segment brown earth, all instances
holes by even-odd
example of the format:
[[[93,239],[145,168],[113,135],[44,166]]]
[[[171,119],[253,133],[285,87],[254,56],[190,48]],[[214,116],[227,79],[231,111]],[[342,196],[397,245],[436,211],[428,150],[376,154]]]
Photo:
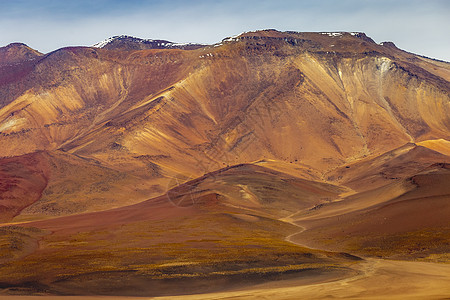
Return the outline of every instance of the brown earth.
[[[16,216],[26,207],[32,204],[40,199],[48,181],[48,170],[46,167],[46,159],[42,152],[33,153],[9,158],[4,158],[0,159],[0,222],[9,220]]]
[[[131,39],[114,48],[69,47],[43,55],[21,43],[0,48],[0,238],[0,295],[78,295],[167,296],[193,294],[194,299],[249,298],[267,297],[284,299],[341,297],[368,298],[443,298],[448,295],[449,225],[450,85],[450,64],[404,52],[391,43],[379,45],[362,33],[329,34],[262,31],[245,33],[212,46],[136,50]]]
[[[311,183],[268,171],[263,168],[243,165],[216,173],[176,188],[167,194],[138,204],[106,211],[83,214],[6,226],[2,227],[4,239],[13,239],[21,241],[15,248],[3,243],[3,253],[10,253],[3,259],[0,283],[6,293],[44,294],[127,295],[151,296],[198,293],[233,289],[270,281],[301,277],[306,277],[308,281],[320,281],[324,278],[338,278],[350,272],[349,266],[359,262],[359,258],[342,254],[303,248],[283,240],[284,236],[295,231],[297,227],[276,219],[288,215],[291,211],[322,201],[321,196],[340,192],[338,188],[325,184]],[[216,181],[231,185],[242,177],[248,181],[245,191],[253,193],[254,198],[234,196],[232,190],[220,186],[214,191],[205,188],[214,174]],[[295,190],[305,197],[305,201],[283,202],[287,195],[278,199],[270,198],[274,205],[268,205],[269,198],[257,197],[274,177],[279,180],[271,183],[271,187],[289,195]],[[180,199],[190,195],[190,205],[176,206]],[[37,243],[32,252],[22,253]],[[252,175],[249,171],[253,168],[257,169]],[[291,179],[285,183],[282,177]],[[181,188],[190,189],[180,193]]]

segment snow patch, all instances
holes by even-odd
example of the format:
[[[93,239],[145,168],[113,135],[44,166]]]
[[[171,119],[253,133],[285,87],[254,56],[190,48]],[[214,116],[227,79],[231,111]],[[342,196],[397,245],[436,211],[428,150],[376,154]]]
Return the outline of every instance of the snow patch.
[[[109,44],[110,43],[117,38],[115,37],[111,37],[109,38],[104,40],[93,45],[91,46],[97,48],[102,48]]]
[[[362,34],[359,32],[328,32],[320,32],[320,34],[325,35],[327,35],[331,37],[339,37],[344,35],[345,34],[349,34],[353,36],[359,37]]]
[[[154,42],[154,40],[150,39],[141,39],[136,37],[124,35],[119,35],[121,36],[115,36],[111,37],[93,45],[91,46],[97,48],[102,48],[114,41],[117,40],[127,38],[132,39],[139,43],[152,42]]]
[[[343,33],[341,32],[322,32],[319,34],[326,35],[327,35],[331,37],[338,37],[343,35]]]
[[[230,37],[228,37],[222,40],[222,42],[230,42],[239,41],[241,39],[240,36],[248,33],[252,31],[246,31],[244,32],[243,32],[237,35]]]
[[[222,40],[224,42],[230,42],[239,41],[240,38],[236,36],[237,37],[229,37]]]
[[[123,35],[119,35],[121,36],[115,36],[111,37],[93,45],[92,46],[92,47],[99,48],[103,48],[116,40],[125,39],[129,39],[136,43],[146,44],[155,43],[156,47],[173,48],[182,48],[188,46],[196,46],[200,44],[192,43],[175,43],[167,41],[148,39],[143,39],[131,36]]]

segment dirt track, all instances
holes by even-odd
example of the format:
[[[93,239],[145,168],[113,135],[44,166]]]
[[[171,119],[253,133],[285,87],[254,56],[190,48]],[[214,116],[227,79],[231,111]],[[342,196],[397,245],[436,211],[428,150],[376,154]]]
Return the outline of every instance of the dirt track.
[[[115,300],[148,299],[157,299],[161,300],[168,299],[217,300],[222,299],[329,299],[334,298],[345,299],[448,299],[450,295],[450,264],[443,264],[423,262],[413,262],[366,258],[364,262],[353,265],[354,275],[337,280],[326,278],[320,283],[307,284],[301,279],[287,280],[258,285],[240,290],[225,292],[179,296],[139,298],[131,297],[122,297],[80,296],[66,297],[56,296],[52,297],[46,296],[41,297],[25,296],[2,296],[6,300],[39,300],[44,299],[57,300],[61,299],[68,300],[90,300],[111,299]],[[304,231],[303,227],[296,225],[302,230],[285,238],[292,243],[290,237]],[[289,217],[283,220],[289,223],[295,224]],[[300,246],[306,246],[297,242]]]

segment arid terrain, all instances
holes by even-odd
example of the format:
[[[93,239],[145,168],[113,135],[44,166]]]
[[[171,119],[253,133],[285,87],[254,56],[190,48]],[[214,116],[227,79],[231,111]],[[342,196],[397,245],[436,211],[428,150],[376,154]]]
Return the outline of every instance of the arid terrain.
[[[450,292],[450,64],[403,51],[390,42],[378,44],[363,33],[306,33],[263,30],[229,37],[214,45],[182,44],[123,36],[114,37],[91,47],[70,47],[43,54],[19,42],[0,48],[0,297],[7,299],[103,299],[132,299],[138,297],[165,299],[309,299],[341,298],[364,299],[447,299]]]

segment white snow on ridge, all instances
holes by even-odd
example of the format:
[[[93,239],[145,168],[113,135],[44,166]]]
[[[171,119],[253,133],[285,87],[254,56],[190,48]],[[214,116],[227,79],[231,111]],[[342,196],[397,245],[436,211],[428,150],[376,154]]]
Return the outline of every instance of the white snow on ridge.
[[[119,36],[115,36],[111,37],[93,45],[92,46],[92,47],[99,48],[103,48],[107,45],[114,41],[114,40],[128,38],[134,40],[134,42],[139,43],[157,43],[158,48],[159,47],[165,47],[169,48],[176,47],[184,47],[193,45],[193,46],[198,45],[200,44],[192,43],[175,43],[167,41],[148,39],[143,39],[131,36],[123,35]]]
[[[223,42],[230,42],[237,41],[240,39],[237,37],[231,37],[223,39]]]
[[[326,35],[327,35],[331,37],[336,37],[341,36],[345,34],[348,32],[319,32],[321,33],[319,34]],[[349,32],[347,33],[349,34],[353,36],[357,36],[361,34],[360,32]]]
[[[222,40],[222,42],[229,42],[238,41],[240,40],[240,36],[251,32],[252,31],[245,31],[239,34],[234,36],[228,37]]]
[[[327,36],[334,37],[341,36],[344,34],[341,32],[322,32],[319,34],[325,35],[329,35]]]
[[[195,45],[193,46],[198,45],[200,44],[195,43],[171,43],[170,46],[173,47],[181,47]]]
[[[91,46],[97,48],[102,48],[114,40],[117,37],[111,37],[109,38],[104,40],[93,45]]]
[[[154,40],[152,39],[143,39],[131,36],[125,35],[121,35],[119,36],[115,36],[108,38],[103,41],[100,42],[93,45],[91,47],[102,48],[104,47],[115,40],[119,39],[128,38],[138,40],[136,41],[140,43],[149,42],[154,42]],[[163,44],[165,44],[164,42]]]

